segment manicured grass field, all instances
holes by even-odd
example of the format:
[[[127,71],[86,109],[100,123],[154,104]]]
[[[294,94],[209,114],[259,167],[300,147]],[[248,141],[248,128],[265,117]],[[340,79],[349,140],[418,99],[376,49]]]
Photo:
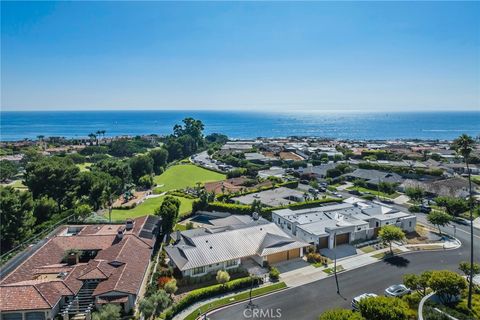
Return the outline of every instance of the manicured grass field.
[[[357,186],[355,186],[347,188],[347,190],[356,190],[360,192],[364,193],[368,192],[373,195],[376,196],[387,198],[394,199],[399,196],[400,196],[400,193],[396,192],[392,193],[394,194],[389,194],[375,190]]]
[[[169,168],[162,174],[153,178],[156,185],[163,185],[155,189],[156,192],[161,192],[176,189],[182,189],[188,187],[194,187],[198,182],[203,183],[207,182],[224,180],[226,177],[225,175],[189,164],[183,165],[176,165]]]
[[[195,310],[185,317],[185,320],[194,320],[201,314],[211,310],[216,309],[222,306],[233,303],[249,299],[249,292],[247,291],[230,297],[222,298],[224,299],[215,300],[210,303],[203,305]],[[283,282],[259,288],[252,290],[252,297],[254,297],[275,291],[286,288],[286,284]]]
[[[132,209],[126,210],[117,210],[119,209],[112,210],[112,221],[123,221],[129,218],[134,218],[146,215],[153,215],[155,211],[162,203],[165,196],[161,196],[159,197],[151,198],[144,201],[144,202]],[[177,197],[181,202],[179,213],[181,216],[191,212],[192,208],[193,199],[189,199],[180,197]]]

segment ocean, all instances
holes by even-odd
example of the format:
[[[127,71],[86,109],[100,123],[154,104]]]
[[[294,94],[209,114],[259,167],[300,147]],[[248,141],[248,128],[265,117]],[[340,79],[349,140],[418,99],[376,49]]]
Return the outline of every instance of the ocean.
[[[4,111],[0,113],[0,137],[2,141],[34,139],[39,135],[50,136],[61,136],[71,138],[83,138],[98,130],[105,130],[107,136],[154,134],[171,134],[173,125],[188,117],[202,120],[205,125],[205,134],[216,132],[225,134],[231,138],[279,137],[296,136],[309,136],[346,139],[452,139],[463,133],[476,137],[480,134],[480,112],[415,112],[369,113],[357,112],[353,113],[339,112],[293,112],[289,113],[224,111],[183,111],[74,111],[68,112],[58,111],[26,112]]]

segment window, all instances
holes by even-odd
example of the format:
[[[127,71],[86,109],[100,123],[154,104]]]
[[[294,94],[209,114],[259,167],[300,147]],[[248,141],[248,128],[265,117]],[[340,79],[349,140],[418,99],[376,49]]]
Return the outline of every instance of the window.
[[[412,225],[412,221],[409,221],[409,227],[413,226]]]
[[[193,269],[192,274],[195,275],[196,275],[200,274],[205,273],[205,268],[203,265],[202,267],[198,267]]]
[[[280,218],[278,218],[278,222],[280,225]]]
[[[287,224],[287,227],[290,231],[291,229],[291,224]]]
[[[238,265],[237,264],[237,260],[235,259],[233,260],[229,260],[225,262],[225,267],[228,268],[234,266]]]
[[[26,320],[45,320],[45,313],[43,312],[29,312],[25,314],[26,318]]]
[[[23,318],[22,313],[13,313],[3,314],[2,312],[1,319],[4,320],[22,320]]]

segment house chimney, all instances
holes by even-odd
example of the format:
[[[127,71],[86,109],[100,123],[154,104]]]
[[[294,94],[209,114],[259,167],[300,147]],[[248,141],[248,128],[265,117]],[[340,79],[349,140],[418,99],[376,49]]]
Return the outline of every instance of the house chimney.
[[[131,230],[133,228],[134,224],[133,220],[129,219],[127,219],[126,222],[126,230]]]
[[[181,239],[181,232],[182,231],[178,230],[176,232],[176,242],[179,242]]]
[[[119,240],[122,240],[123,238],[124,229],[122,228],[118,230],[116,238]]]
[[[253,212],[252,215],[252,219],[254,220],[258,220],[259,218],[259,214],[257,212]]]
[[[67,257],[66,262],[69,266],[78,264],[79,260],[79,253],[77,252],[70,252]]]

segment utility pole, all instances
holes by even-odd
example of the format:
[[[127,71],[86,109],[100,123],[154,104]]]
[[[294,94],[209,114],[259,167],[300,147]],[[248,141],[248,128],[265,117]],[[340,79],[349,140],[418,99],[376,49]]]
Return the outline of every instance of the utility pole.
[[[337,272],[337,262],[336,247],[336,233],[334,233],[334,274],[336,285],[337,290],[337,294],[341,294],[340,293],[338,281]]]

